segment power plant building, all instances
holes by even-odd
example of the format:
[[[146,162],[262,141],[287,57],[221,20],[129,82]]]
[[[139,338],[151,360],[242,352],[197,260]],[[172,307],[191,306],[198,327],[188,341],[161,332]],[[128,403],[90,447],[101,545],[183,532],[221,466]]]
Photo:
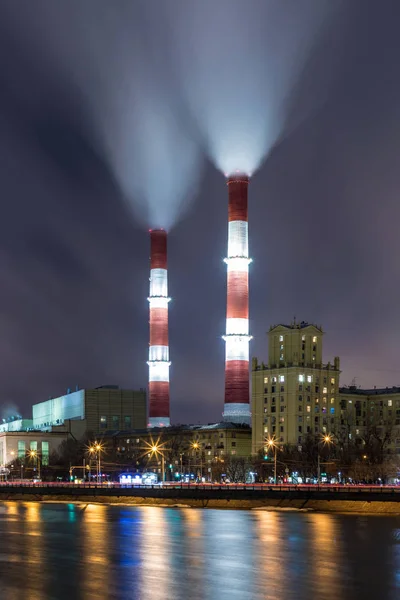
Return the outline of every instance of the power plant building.
[[[127,390],[121,389],[117,386],[103,386],[92,389],[83,389],[33,405],[33,426],[34,430],[51,431],[57,431],[57,428],[66,428],[73,433],[75,431],[77,436],[83,435],[86,431],[95,434],[100,435],[108,431],[129,430],[135,427],[142,428],[146,427],[146,390]]]

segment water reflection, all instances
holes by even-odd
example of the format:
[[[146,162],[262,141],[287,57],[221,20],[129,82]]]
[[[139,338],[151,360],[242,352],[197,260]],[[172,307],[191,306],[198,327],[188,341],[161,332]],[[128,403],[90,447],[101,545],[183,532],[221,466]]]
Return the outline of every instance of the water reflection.
[[[23,515],[25,526],[24,536],[26,536],[26,550],[24,554],[24,563],[25,577],[24,581],[29,591],[27,595],[30,600],[42,600],[45,595],[46,569],[46,563],[43,548],[43,523],[40,512],[40,503],[24,503],[25,514]]]
[[[111,585],[110,578],[110,553],[113,545],[109,535],[108,506],[100,504],[89,504],[83,512],[82,527],[82,542],[83,550],[81,560],[82,574],[77,586],[82,587],[82,596],[83,600],[105,600],[109,598],[109,590]]]
[[[23,503],[7,503],[0,506],[0,600],[308,600],[312,597],[322,600],[334,598],[342,600],[397,600],[400,596],[400,523],[397,517],[365,517],[288,512],[248,511],[225,511],[152,507]]]
[[[141,593],[145,599],[160,600],[171,597],[173,592],[174,581],[170,576],[171,541],[169,529],[169,521],[171,509],[161,509],[157,507],[142,507],[140,510],[143,524],[141,532],[141,552],[140,587]]]
[[[346,567],[345,562],[341,555],[340,532],[340,524],[335,515],[321,514],[315,514],[308,517],[311,528],[310,533],[312,540],[312,559],[314,587],[316,596],[322,600],[329,599],[333,597],[340,598],[345,594],[343,587],[343,582],[346,579],[343,571]]]
[[[254,562],[254,545],[256,534],[253,515],[249,512],[227,511],[205,511],[202,516],[204,523],[205,547],[205,570],[204,575],[207,579],[207,588],[205,598],[212,600],[241,600],[247,597],[255,597],[255,588],[257,584],[258,570]]]

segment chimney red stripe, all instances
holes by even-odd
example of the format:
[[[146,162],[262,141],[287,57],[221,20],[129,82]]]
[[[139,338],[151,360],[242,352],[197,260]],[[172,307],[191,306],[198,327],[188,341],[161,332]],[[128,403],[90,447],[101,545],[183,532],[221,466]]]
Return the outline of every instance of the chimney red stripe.
[[[167,269],[167,235],[166,231],[162,230],[153,230],[150,232],[151,244],[151,269],[161,268],[163,269]]]
[[[225,371],[225,403],[229,404],[232,403],[249,403],[249,361],[244,361],[234,360],[232,361],[227,361]]]
[[[149,382],[149,402],[151,410],[150,411],[150,417],[170,417],[169,396],[169,382],[151,381],[153,382]]]
[[[168,309],[160,308],[151,308],[150,311],[150,346],[157,345],[161,345],[168,346]]]
[[[248,193],[248,178],[243,178],[239,179],[231,178],[228,182],[229,206],[228,204],[228,221],[234,221],[238,220],[243,221],[248,221],[248,201],[247,197]]]
[[[248,318],[249,314],[248,305],[249,300],[248,279],[248,272],[235,272],[228,271],[227,296],[227,318]]]

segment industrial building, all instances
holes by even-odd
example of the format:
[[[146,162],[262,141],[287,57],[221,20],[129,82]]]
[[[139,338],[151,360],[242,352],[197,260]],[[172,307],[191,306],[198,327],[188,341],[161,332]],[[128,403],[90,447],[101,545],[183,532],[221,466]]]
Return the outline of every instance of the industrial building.
[[[135,427],[142,428],[146,427],[146,393],[143,389],[135,391],[121,389],[117,386],[104,386],[92,389],[82,389],[33,405],[33,429],[44,431],[68,431],[77,437],[81,437],[86,431],[96,435],[101,435],[108,431],[129,430]]]
[[[29,452],[35,453],[35,461],[39,460],[41,465],[45,466],[49,464],[50,455],[54,452],[56,452],[62,443],[67,440],[68,436],[67,432],[49,433],[38,431],[13,431],[9,432],[0,432],[0,466],[10,465],[14,461],[18,459],[19,462],[29,462]]]
[[[266,438],[273,437],[281,444],[301,444],[308,434],[322,434],[333,430],[340,411],[339,382],[340,362],[338,357],[334,358],[333,362],[323,363],[323,332],[321,327],[304,322],[298,323],[294,322],[289,325],[276,325],[271,327],[268,333],[268,341],[269,355],[267,364],[260,363],[256,357],[252,359],[252,425],[253,437],[252,450],[254,454],[264,447]]]
[[[17,417],[12,417],[8,419],[3,419],[3,423],[0,423],[0,432],[24,431],[28,431],[33,429],[33,419],[24,419],[19,416],[15,416]]]

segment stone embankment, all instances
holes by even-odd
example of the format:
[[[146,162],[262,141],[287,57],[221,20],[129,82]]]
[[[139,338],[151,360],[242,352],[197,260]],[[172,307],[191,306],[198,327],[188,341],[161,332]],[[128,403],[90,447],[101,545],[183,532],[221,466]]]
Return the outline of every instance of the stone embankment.
[[[387,488],[330,488],[318,487],[306,488],[265,486],[261,488],[256,486],[236,487],[193,486],[187,487],[172,486],[136,487],[132,488],[100,486],[63,486],[43,485],[1,485],[0,490],[0,501],[30,501],[98,503],[140,505],[176,506],[197,508],[287,510],[309,510],[325,512],[337,512],[383,514],[400,514],[400,490]]]

